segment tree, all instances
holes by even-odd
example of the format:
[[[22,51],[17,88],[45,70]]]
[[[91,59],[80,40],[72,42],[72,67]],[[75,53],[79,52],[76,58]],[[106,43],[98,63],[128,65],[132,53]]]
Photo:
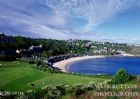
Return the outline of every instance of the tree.
[[[46,58],[48,56],[47,51],[43,51],[42,54],[42,56]]]
[[[28,38],[23,37],[19,36],[15,37],[15,42],[13,44],[14,46],[15,44],[17,48],[22,48],[26,49],[30,47],[28,46],[31,46],[31,40]]]
[[[122,68],[118,70],[112,80],[112,83],[115,84],[122,84],[126,82],[130,79],[130,76],[125,69]]]

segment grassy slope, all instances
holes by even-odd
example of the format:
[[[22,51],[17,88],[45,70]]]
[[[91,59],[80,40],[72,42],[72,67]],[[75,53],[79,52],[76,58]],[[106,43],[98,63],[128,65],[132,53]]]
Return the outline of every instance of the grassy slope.
[[[94,77],[87,76],[71,75],[67,74],[63,74],[49,73],[38,70],[31,67],[33,65],[26,64],[28,63],[18,62],[0,62],[0,89],[11,90],[22,90],[24,91],[30,89],[34,89],[40,88],[46,85],[56,85],[64,83],[67,84],[86,83],[88,83],[92,81],[99,82],[101,82],[109,79],[109,77],[102,77],[92,76]],[[29,84],[33,83],[35,84],[34,88]],[[43,83],[44,81],[44,85]]]

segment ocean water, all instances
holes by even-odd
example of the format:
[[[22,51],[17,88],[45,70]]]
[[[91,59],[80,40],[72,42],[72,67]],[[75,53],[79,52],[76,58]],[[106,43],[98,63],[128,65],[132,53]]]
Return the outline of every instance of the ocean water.
[[[118,69],[122,68],[126,69],[129,74],[138,75],[140,75],[140,57],[108,57],[104,58],[90,59],[89,59],[75,62],[70,64],[66,66],[66,69],[70,72],[78,73],[83,74],[93,75],[98,74],[105,74],[114,75]]]

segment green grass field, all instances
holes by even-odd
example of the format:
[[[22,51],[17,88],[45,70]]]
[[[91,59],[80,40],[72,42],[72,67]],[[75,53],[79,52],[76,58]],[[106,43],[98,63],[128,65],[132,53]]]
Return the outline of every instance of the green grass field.
[[[108,76],[99,77],[97,76],[88,76],[74,75],[66,74],[54,73],[50,73],[42,71],[32,68],[32,65],[31,65],[27,63],[15,61],[13,62],[0,62],[0,90],[4,89],[4,90],[21,91],[25,91],[31,89],[39,89],[44,86],[49,85],[69,84],[84,84],[88,83],[92,81],[93,82],[102,82],[106,80],[108,80],[111,78]],[[34,86],[31,86],[31,84],[34,84]]]

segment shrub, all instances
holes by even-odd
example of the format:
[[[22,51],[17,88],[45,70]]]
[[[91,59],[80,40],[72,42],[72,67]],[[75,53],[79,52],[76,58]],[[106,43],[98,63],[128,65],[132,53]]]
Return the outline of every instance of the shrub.
[[[88,84],[89,85],[86,85],[82,86],[82,89],[87,92],[88,91],[95,89],[96,88],[92,86]]]
[[[43,64],[41,63],[43,62],[39,61],[37,62],[37,66],[39,66]]]
[[[79,87],[77,87],[74,91],[74,96],[76,96],[77,97],[86,92],[85,90]]]
[[[60,91],[61,91],[61,95],[65,95],[66,94],[66,90],[65,85],[60,85],[55,87]]]
[[[59,90],[54,86],[47,86],[42,89],[44,89],[46,93],[44,98],[47,99],[58,99],[61,95],[61,91]]]
[[[123,69],[119,69],[116,73],[111,82],[114,84],[122,84],[126,82],[130,79],[130,76],[125,69],[121,68]]]
[[[35,62],[33,61],[29,61],[29,64],[35,64]]]
[[[1,54],[0,55],[0,60],[3,61],[15,61],[16,60],[16,56],[14,55]]]
[[[60,97],[61,93],[59,90],[49,90],[45,96],[44,98],[47,99],[58,99]]]

